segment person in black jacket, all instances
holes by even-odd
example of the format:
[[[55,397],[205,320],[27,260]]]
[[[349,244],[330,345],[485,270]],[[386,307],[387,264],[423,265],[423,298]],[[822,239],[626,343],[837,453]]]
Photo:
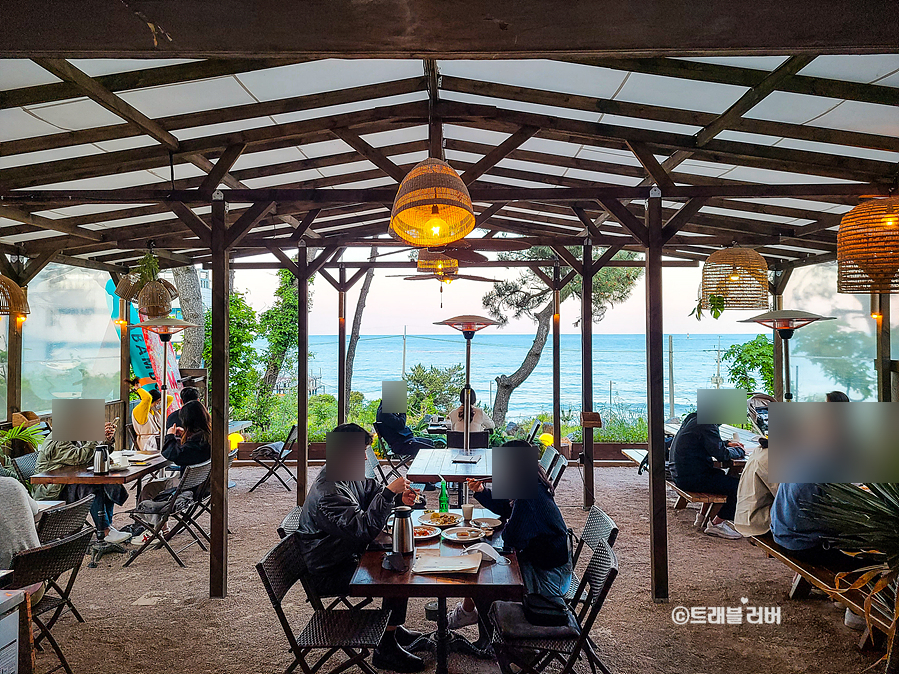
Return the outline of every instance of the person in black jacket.
[[[326,465],[311,486],[302,510],[296,535],[301,539],[304,560],[310,575],[311,583],[320,596],[347,596],[349,585],[362,553],[384,528],[395,505],[413,505],[417,496],[403,476],[385,486],[374,479],[335,481],[328,480]],[[387,630],[372,657],[374,667],[402,672],[417,672],[424,668],[424,660],[404,649],[422,634],[402,627],[406,617],[407,599],[383,598],[383,608],[391,611]],[[356,432],[365,434],[367,446],[371,444],[373,437],[357,424],[343,424],[335,427],[334,432]]]
[[[187,466],[199,464],[211,459],[211,419],[209,413],[199,400],[190,401],[180,409],[180,425],[173,426],[168,430],[162,452],[163,456],[182,469]]]
[[[705,529],[705,533],[733,540],[743,538],[729,522],[735,517],[739,477],[729,475],[722,470],[714,467],[714,460],[725,461],[744,458],[746,454],[741,443],[721,440],[718,424],[697,424],[697,413],[693,412],[684,419],[671,445],[671,475],[676,485],[686,491],[727,495],[727,501]]]
[[[382,410],[383,403],[379,403],[376,414],[376,420],[379,425],[382,437],[394,454],[416,454],[420,448],[435,446],[433,441],[427,438],[421,438],[415,437],[413,431],[406,425],[407,415],[403,413],[389,413]]]
[[[528,593],[534,593],[549,597],[564,597],[572,581],[572,568],[569,545],[568,528],[554,499],[554,489],[543,468],[537,465],[537,483],[532,498],[511,500],[494,498],[491,490],[478,480],[468,479],[468,486],[478,503],[500,516],[506,522],[503,532],[503,541],[506,546],[515,550],[523,581]],[[449,625],[452,629],[477,623],[479,613],[472,599],[467,598],[448,613]],[[513,440],[503,445],[530,449],[531,445],[521,440]]]
[[[200,394],[198,389],[194,387],[186,386],[180,390],[179,396],[183,406],[192,401],[199,400]],[[181,425],[180,408],[169,413],[166,420],[166,431],[173,426]]]

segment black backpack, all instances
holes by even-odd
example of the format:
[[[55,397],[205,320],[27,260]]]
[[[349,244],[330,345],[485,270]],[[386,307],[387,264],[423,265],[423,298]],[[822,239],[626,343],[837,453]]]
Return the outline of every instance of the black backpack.
[[[674,436],[666,436],[665,441],[665,451],[666,473],[666,480],[668,476],[668,465],[670,461],[670,449],[674,439]],[[640,475],[648,469],[649,465],[649,453],[646,454],[638,468],[638,475]]]

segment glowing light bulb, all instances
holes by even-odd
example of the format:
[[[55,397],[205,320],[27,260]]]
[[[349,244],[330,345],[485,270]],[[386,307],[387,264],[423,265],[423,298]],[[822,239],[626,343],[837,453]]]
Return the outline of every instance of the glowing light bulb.
[[[432,217],[427,221],[425,226],[431,231],[434,236],[438,236],[441,232],[446,226],[446,222],[442,219],[438,217]]]
[[[736,273],[731,273],[729,277],[730,280],[733,281],[738,281],[740,278],[738,274]]]

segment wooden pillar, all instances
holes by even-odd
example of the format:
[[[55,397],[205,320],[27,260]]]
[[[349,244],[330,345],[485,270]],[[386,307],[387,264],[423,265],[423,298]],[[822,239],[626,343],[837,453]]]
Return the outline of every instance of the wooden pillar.
[[[339,269],[338,313],[338,402],[337,425],[345,424],[348,404],[346,388],[346,270],[342,264]]]
[[[593,412],[593,370],[592,327],[593,321],[592,288],[594,272],[594,265],[592,257],[592,243],[588,238],[583,245],[581,307],[582,367],[582,412]],[[584,481],[583,506],[586,511],[595,504],[594,470],[593,427],[582,427],[584,466]]]
[[[784,398],[783,347],[783,341],[776,330],[773,330],[774,354],[774,396],[776,400],[782,402]],[[783,294],[775,294],[773,297],[773,310],[781,310],[783,307]]]
[[[875,333],[876,339],[876,346],[875,367],[877,375],[878,402],[888,402],[892,401],[891,381],[890,316],[890,294],[880,294],[872,296],[872,314],[874,309],[873,305],[876,297],[877,310],[876,327]]]
[[[129,449],[126,431],[126,425],[131,422],[129,412],[130,386],[127,380],[130,375],[131,361],[130,348],[129,301],[119,298],[119,314],[120,350],[120,399],[122,403],[122,417],[117,429],[117,444],[123,449]]]
[[[216,190],[213,195],[210,241],[212,260],[212,290],[211,361],[210,366],[211,389],[209,397],[212,420],[211,525],[210,567],[210,598],[224,598],[227,594],[227,476],[229,357],[229,263],[226,242],[225,201],[221,191]]]
[[[24,322],[15,315],[8,315],[8,338],[7,345],[8,349],[7,374],[7,421],[11,421],[13,412],[21,412],[22,356],[22,334]]]
[[[308,304],[309,294],[307,264],[307,248],[303,245],[298,248],[297,266],[299,270],[298,283],[298,373],[297,416],[297,442],[296,446],[297,462],[297,506],[303,506],[307,491],[308,449],[308,399],[309,395],[308,384],[308,343],[309,327]]]
[[[645,220],[649,244],[646,251],[646,339],[648,438],[650,482],[650,539],[652,596],[655,602],[667,602],[669,593],[668,564],[664,426],[664,354],[662,275],[662,253],[663,249],[661,191],[655,186],[651,192],[647,204]]]
[[[558,262],[554,265],[553,274],[553,295],[554,311],[552,321],[553,337],[553,429],[554,447],[561,452],[561,404],[560,400],[561,378],[560,343],[560,282],[560,266]]]

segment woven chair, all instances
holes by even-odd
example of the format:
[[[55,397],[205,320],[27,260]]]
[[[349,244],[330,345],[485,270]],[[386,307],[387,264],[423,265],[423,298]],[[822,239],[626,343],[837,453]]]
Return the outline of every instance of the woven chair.
[[[378,674],[366,661],[371,650],[377,647],[386,629],[390,611],[376,609],[356,610],[326,610],[309,582],[308,575],[301,551],[299,536],[291,535],[281,540],[256,566],[257,570],[288,641],[294,660],[284,673],[289,674],[299,666],[305,674],[313,674],[323,667],[339,651],[348,657],[331,671],[343,671],[356,666],[368,674]],[[314,611],[312,617],[299,634],[295,634],[283,610],[282,601],[299,580]],[[313,650],[327,651],[313,663],[307,662],[307,658]]]
[[[602,510],[596,506],[592,506],[582,532],[580,536],[573,535],[577,541],[572,560],[572,566],[575,570],[585,545],[592,551],[596,550],[600,541],[605,541],[610,547],[614,546],[619,530],[614,521]],[[573,606],[577,605],[574,601],[577,591],[580,586],[580,578],[573,572],[571,585],[564,598]]]
[[[128,513],[135,522],[145,528],[150,537],[137,550],[133,550],[123,567],[127,567],[154,543],[165,548],[182,568],[186,566],[178,555],[196,542],[203,551],[208,550],[199,535],[209,538],[189,516],[196,501],[193,491],[208,481],[211,468],[211,460],[206,462],[186,467],[176,488],[164,501],[144,501]],[[172,548],[168,540],[173,534],[168,535],[162,531],[169,519],[175,520],[177,529],[188,533],[193,540],[177,551]],[[155,522],[147,518],[154,515]]]
[[[556,462],[556,460],[560,455],[558,451],[552,446],[546,446],[540,460],[540,464],[544,469],[548,475],[551,473],[552,469]]]
[[[260,446],[252,451],[251,457],[254,462],[267,470],[266,474],[248,491],[252,492],[272,476],[276,477],[287,490],[291,491],[290,487],[278,473],[282,468],[290,479],[296,482],[296,478],[286,464],[286,460],[297,444],[298,433],[296,424],[291,429],[285,442],[275,442]]]
[[[95,497],[90,495],[76,502],[44,511],[37,524],[38,537],[42,546],[54,540],[70,536],[78,532],[84,527]]]
[[[564,472],[568,465],[568,461],[563,455],[558,455],[557,459],[551,469],[548,476],[554,488],[558,487],[559,483],[560,483]]]
[[[302,512],[302,507],[298,506],[291,510],[291,511],[282,521],[277,530],[279,537],[283,539],[297,531],[299,524],[300,516]]]
[[[61,663],[49,672],[62,669],[68,674],[73,674],[60,647],[50,631],[66,608],[71,606],[70,597],[76,578],[94,532],[92,528],[86,528],[76,534],[36,548],[19,552],[14,555],[10,564],[13,575],[6,589],[23,589],[39,583],[46,583],[46,593],[32,609],[32,620],[39,630],[34,645],[39,646],[40,641],[46,637]],[[64,587],[57,582],[68,571],[69,575]],[[43,617],[52,613],[48,621]],[[76,617],[82,622],[81,618],[75,613]],[[57,595],[52,597],[51,591]]]
[[[36,474],[36,468],[38,452],[33,452],[19,457],[12,458],[11,461],[14,469],[20,481],[24,484],[30,484],[31,477]]]
[[[493,626],[493,646],[502,674],[512,674],[512,664],[516,665],[522,673],[541,674],[556,660],[562,665],[562,674],[571,674],[582,656],[586,658],[592,670],[598,669],[605,674],[610,674],[598,655],[596,646],[590,637],[590,632],[618,572],[618,561],[614,552],[605,540],[600,540],[581,581],[578,595],[584,595],[583,606],[569,618],[568,636],[558,635],[559,628],[540,628],[527,623],[520,603],[499,601],[494,603],[490,610],[490,619]],[[516,629],[524,621],[527,630]]]

